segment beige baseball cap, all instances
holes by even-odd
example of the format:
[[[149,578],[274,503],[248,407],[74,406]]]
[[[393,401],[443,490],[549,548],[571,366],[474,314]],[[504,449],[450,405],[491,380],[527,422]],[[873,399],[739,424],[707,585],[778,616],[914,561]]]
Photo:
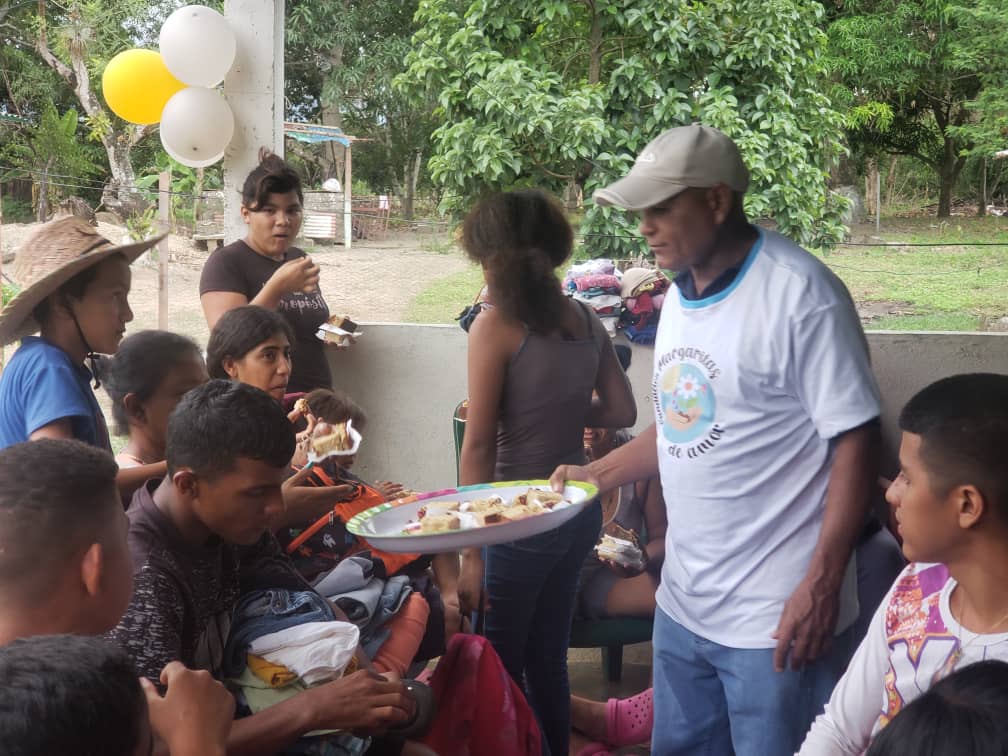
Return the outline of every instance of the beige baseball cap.
[[[625,177],[604,188],[595,191],[593,197],[596,203],[603,206],[614,206],[631,210],[640,210],[654,205],[691,187],[705,188],[723,184],[739,192],[745,192],[749,184],[749,173],[734,142],[720,130],[700,124],[669,129],[650,142],[637,158],[634,165]]]

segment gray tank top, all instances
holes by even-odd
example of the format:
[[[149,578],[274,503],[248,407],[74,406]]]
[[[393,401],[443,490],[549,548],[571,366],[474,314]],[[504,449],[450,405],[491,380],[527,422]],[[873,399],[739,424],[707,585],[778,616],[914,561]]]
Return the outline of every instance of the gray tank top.
[[[565,340],[529,332],[508,365],[503,391],[498,423],[495,480],[511,480],[547,478],[559,464],[584,464],[583,433],[597,376],[603,340],[608,337],[595,316],[582,303],[578,303],[589,327],[590,337],[582,340]]]

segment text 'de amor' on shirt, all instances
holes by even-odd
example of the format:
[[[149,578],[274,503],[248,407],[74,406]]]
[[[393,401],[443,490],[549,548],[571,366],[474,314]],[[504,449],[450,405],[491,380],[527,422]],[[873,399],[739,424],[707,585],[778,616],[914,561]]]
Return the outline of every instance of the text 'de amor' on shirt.
[[[667,553],[657,598],[660,608],[688,629],[720,644],[738,648],[769,648],[785,601],[806,572],[821,526],[832,455],[831,438],[879,416],[879,394],[871,371],[867,345],[853,302],[841,281],[816,258],[779,234],[762,230],[733,284],[715,295],[693,301],[671,295],[663,309],[657,333],[652,392],[662,484],[668,511]],[[842,595],[838,631],[850,625],[857,613],[854,571],[849,568]]]

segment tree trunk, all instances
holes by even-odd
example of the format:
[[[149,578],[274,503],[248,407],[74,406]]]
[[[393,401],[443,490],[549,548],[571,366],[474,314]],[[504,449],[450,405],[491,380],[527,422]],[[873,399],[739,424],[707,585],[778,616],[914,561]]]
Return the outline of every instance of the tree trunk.
[[[981,172],[979,198],[977,212],[978,217],[985,217],[987,204],[987,157],[981,158]]]
[[[950,140],[946,139],[945,157],[939,171],[940,189],[937,217],[950,217],[952,192],[965,162],[965,157],[956,155]]]
[[[135,173],[129,158],[130,149],[154,129],[155,125],[145,126],[126,125],[110,128],[101,134],[101,140],[107,154],[112,179],[103,191],[102,202],[111,209],[136,206],[136,198],[129,195],[135,183]],[[48,44],[45,20],[45,0],[39,0],[39,14],[41,25],[35,47],[40,56],[73,90],[85,113],[93,119],[115,123],[114,117],[105,109],[97,95],[90,85],[90,74],[85,61],[85,44],[78,39],[68,46],[70,65],[66,64],[53,53]]]
[[[413,220],[414,216],[414,206],[416,190],[419,178],[422,161],[422,151],[417,151],[414,156],[412,168],[407,168],[406,174],[407,178],[405,188],[405,193],[402,197],[402,209],[404,220]]]
[[[892,154],[886,180],[886,195],[884,201],[887,211],[891,211],[891,207],[894,200],[896,179],[896,172],[898,156]]]
[[[112,176],[104,188],[102,195],[102,204],[109,210],[115,212],[124,219],[144,210],[150,203],[145,197],[134,190],[136,176],[130,158],[130,150],[135,143],[130,134],[120,130],[115,130],[101,139],[107,155]]]
[[[335,142],[325,142],[323,146],[321,158],[322,179],[344,176],[345,150]],[[342,116],[339,95],[331,102],[321,102],[321,120],[323,125],[342,128]],[[330,49],[328,59],[332,72],[342,68],[344,48],[343,42],[338,42]],[[343,0],[344,11],[349,11],[349,0]],[[343,187],[344,191],[349,191],[351,187]]]
[[[193,221],[193,230],[195,234],[198,208],[201,200],[205,176],[205,170],[202,166],[196,169],[196,179],[193,194],[193,211],[192,215]]]
[[[596,84],[600,81],[601,67],[601,51],[603,39],[601,19],[594,3],[589,3],[589,8],[592,14],[590,34],[588,81],[589,85]]]
[[[932,109],[936,122],[943,137],[943,144],[942,163],[938,166],[940,182],[938,217],[949,217],[951,209],[951,198],[953,189],[966,160],[965,156],[961,155],[962,148],[970,146],[958,143],[953,137],[948,134],[948,126],[952,124],[960,126],[964,123],[968,115],[966,108],[961,108],[953,114],[951,105],[943,105],[933,104]]]
[[[48,200],[49,184],[48,174],[49,170],[48,161],[46,167],[39,173],[38,180],[38,194],[36,206],[36,221],[42,223],[48,220],[49,212],[49,204]]]
[[[865,212],[875,218],[878,212],[878,196],[877,192],[879,167],[878,166],[878,160],[873,158],[867,162],[867,171],[865,179]]]

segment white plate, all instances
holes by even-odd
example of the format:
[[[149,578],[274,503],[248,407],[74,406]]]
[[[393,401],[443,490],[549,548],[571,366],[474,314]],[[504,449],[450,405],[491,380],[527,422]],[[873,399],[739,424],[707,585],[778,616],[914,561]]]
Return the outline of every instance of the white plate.
[[[572,503],[565,507],[515,521],[449,532],[404,534],[404,530],[408,523],[416,520],[418,508],[433,502],[442,501],[465,501],[497,495],[508,501],[532,487],[549,490],[549,482],[545,480],[513,481],[462,487],[426,493],[375,506],[353,517],[346,526],[350,532],[364,538],[376,548],[393,553],[436,553],[507,542],[521,539],[559,527],[574,517],[597,497],[597,488],[587,483],[568,481],[562,496]]]

